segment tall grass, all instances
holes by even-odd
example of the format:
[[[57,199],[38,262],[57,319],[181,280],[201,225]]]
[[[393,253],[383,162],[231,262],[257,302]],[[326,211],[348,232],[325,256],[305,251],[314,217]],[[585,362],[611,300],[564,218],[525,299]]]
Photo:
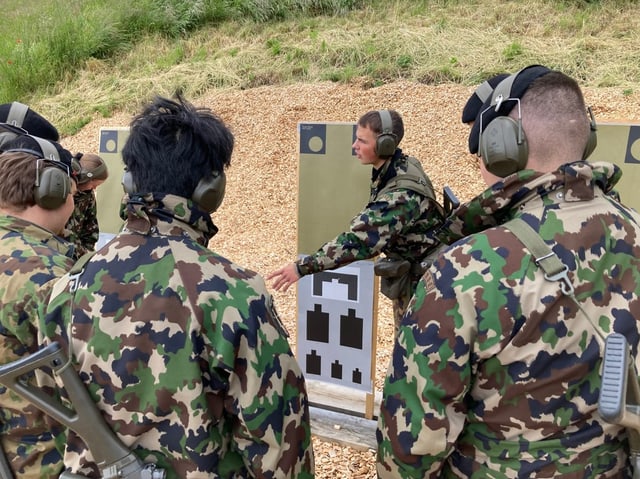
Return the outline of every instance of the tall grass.
[[[226,20],[248,19],[258,22],[287,19],[294,15],[312,15],[344,13],[360,4],[360,0],[105,0],[7,0],[7,12],[1,20],[2,36],[0,43],[0,103],[31,96],[37,90],[49,91],[60,82],[66,82],[73,78],[75,71],[91,59],[109,59],[127,51],[147,35],[157,35],[177,41],[197,29],[206,25],[215,25]]]
[[[72,133],[98,114],[104,115],[147,98],[150,91],[168,95],[179,89],[193,98],[212,88],[246,88],[283,83],[324,81],[347,82],[356,80],[372,87],[402,78],[425,83],[452,82],[471,85],[483,81],[487,76],[537,63],[563,70],[588,86],[610,86],[630,93],[640,87],[640,4],[634,0],[466,0],[42,0],[3,0],[7,10],[0,20],[0,103],[18,99],[38,107],[66,134]]]

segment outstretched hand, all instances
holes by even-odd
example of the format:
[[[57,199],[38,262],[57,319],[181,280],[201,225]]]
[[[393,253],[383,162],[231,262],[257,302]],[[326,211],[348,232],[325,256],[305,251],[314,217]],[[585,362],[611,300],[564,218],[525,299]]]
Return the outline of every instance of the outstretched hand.
[[[282,291],[286,292],[291,285],[296,282],[300,279],[297,268],[295,263],[290,263],[279,269],[271,273],[267,276],[267,280],[275,279],[272,285],[275,290],[278,291],[282,290]]]

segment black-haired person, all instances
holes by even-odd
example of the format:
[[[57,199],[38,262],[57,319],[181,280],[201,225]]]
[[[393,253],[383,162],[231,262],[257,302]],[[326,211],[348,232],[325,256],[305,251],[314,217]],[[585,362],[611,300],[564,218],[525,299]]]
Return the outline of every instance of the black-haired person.
[[[96,188],[105,182],[108,178],[108,168],[103,159],[98,155],[90,153],[80,153],[75,155],[80,165],[77,192],[74,196],[75,207],[72,215],[65,228],[65,239],[74,244],[74,258],[78,259],[83,255],[94,250],[99,238],[99,225],[97,215],[97,205],[95,193]]]
[[[77,185],[72,175],[71,154],[57,144],[27,136],[18,136],[5,145],[0,156],[0,258],[0,364],[6,364],[38,350],[38,319],[42,317],[55,281],[71,268],[74,262],[69,255],[71,246],[59,236],[73,210],[73,194]],[[57,478],[62,468],[62,458],[54,446],[54,436],[60,430],[35,408],[0,386],[0,444],[14,478],[27,479]]]
[[[388,261],[378,263],[381,268],[387,267],[388,273],[382,271],[381,289],[392,301],[394,313],[394,326],[398,325],[423,270],[422,260],[440,244],[434,237],[435,228],[443,222],[442,208],[436,200],[431,182],[418,160],[404,153],[398,146],[404,135],[404,125],[401,115],[395,110],[372,110],[361,116],[357,123],[356,138],[352,146],[361,164],[372,166],[372,178],[369,202],[351,221],[349,229],[323,245],[314,253],[295,262],[287,264],[268,275],[266,279],[274,279],[273,286],[276,290],[286,290],[303,276],[344,266],[355,261],[373,258],[383,253]]]
[[[124,227],[111,241],[94,253],[85,264],[73,293],[68,275],[61,280],[42,329],[48,340],[58,340],[65,351],[70,347],[72,358],[105,420],[143,462],[153,462],[167,473],[167,479],[195,477],[313,478],[313,458],[308,403],[304,378],[262,277],[206,248],[217,230],[210,217],[224,197],[225,169],[229,166],[235,139],[223,121],[207,108],[196,108],[179,96],[175,99],[155,98],[131,123],[129,136],[121,153],[125,167]],[[99,478],[98,466],[82,440],[70,430],[65,445],[64,462],[71,472]]]

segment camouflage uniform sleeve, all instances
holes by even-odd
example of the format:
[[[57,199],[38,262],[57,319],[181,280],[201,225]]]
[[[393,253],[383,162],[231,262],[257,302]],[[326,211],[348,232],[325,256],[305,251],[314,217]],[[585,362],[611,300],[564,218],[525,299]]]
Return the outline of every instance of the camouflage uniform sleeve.
[[[317,252],[298,261],[300,274],[306,275],[337,268],[352,262],[371,258],[381,253],[385,247],[421,214],[422,197],[413,191],[403,190],[387,192],[377,201],[369,203],[361,212],[352,219],[348,231],[340,234],[333,240],[324,244]]]
[[[239,418],[233,433],[235,445],[241,454],[248,470],[258,477],[313,478],[314,465],[307,394],[303,374],[290,348],[285,330],[262,280],[256,277],[252,285],[260,297],[249,304],[247,310],[235,307],[224,310],[224,328],[234,325],[236,331],[225,331],[224,335],[215,334],[212,338],[216,343],[213,348],[218,354],[213,370],[225,369],[228,373],[228,396],[225,407],[230,416]],[[233,296],[256,296],[239,291],[232,292]],[[243,283],[237,283],[237,288],[244,288]],[[239,313],[244,317],[231,318]]]
[[[74,255],[77,259],[89,251],[93,251],[99,238],[99,227],[97,219],[97,205],[94,191],[89,191],[81,192],[74,197],[75,205],[73,213],[66,226],[64,235],[67,240],[75,245]]]
[[[37,338],[37,321],[44,316],[44,308],[56,277],[61,276],[71,265],[68,258],[61,255],[51,258],[43,256],[47,262],[24,251],[20,263],[21,269],[15,269],[12,274],[15,281],[9,281],[6,289],[0,287],[0,319],[0,364],[16,360],[36,350],[38,345]],[[60,432],[60,427],[29,403],[0,385],[0,431],[1,445],[15,471],[16,477],[27,479],[56,478],[62,469],[62,459],[54,445],[54,436]],[[31,253],[37,255],[43,251],[36,251]]]

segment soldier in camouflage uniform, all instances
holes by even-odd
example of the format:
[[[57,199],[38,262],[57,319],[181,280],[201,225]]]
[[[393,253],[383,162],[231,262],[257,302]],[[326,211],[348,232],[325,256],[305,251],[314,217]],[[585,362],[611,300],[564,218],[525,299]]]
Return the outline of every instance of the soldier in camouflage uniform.
[[[604,336],[615,331],[626,335],[636,358],[640,333],[640,216],[608,195],[622,174],[617,166],[607,163],[587,163],[583,159],[590,132],[582,92],[575,81],[561,73],[535,65],[516,74],[507,95],[490,98],[475,123],[490,143],[479,151],[488,157],[498,133],[491,130],[494,119],[512,121],[513,135],[518,129],[518,116],[529,148],[525,164],[503,178],[491,171],[483,155],[480,168],[489,189],[455,211],[441,232],[441,240],[451,245],[441,253],[420,282],[399,331],[384,387],[378,426],[378,473],[381,478],[456,477],[498,478],[561,477],[565,478],[630,477],[626,429],[606,422],[597,413]],[[568,280],[576,290],[563,293],[560,282],[547,278],[528,248],[508,228],[512,219],[520,218],[534,228],[568,270]]]
[[[39,145],[33,138],[23,135],[15,138],[3,146],[4,152],[0,154],[0,264],[0,364],[6,364],[36,351],[38,347],[37,336],[38,319],[44,317],[44,310],[55,281],[71,268],[73,261],[70,256],[71,246],[59,236],[73,209],[73,192],[76,183],[70,179],[71,154],[58,144],[54,144],[61,162],[45,160]],[[7,472],[17,479],[57,478],[62,468],[62,459],[54,444],[54,434],[59,430],[40,411],[0,385],[0,455],[4,453],[11,471]],[[59,201],[45,205],[35,192],[44,190],[34,187],[37,177],[43,179],[51,173],[50,169],[55,169],[53,176],[65,183],[66,191],[51,189]]]
[[[94,250],[99,238],[99,226],[97,216],[97,207],[95,189],[108,179],[108,169],[103,159],[98,155],[87,153],[80,153],[75,155],[81,168],[78,180],[78,190],[74,197],[75,206],[74,211],[65,229],[65,239],[75,244],[74,258],[78,259],[83,255]]]
[[[237,478],[241,477],[312,478],[314,470],[308,402],[304,377],[289,345],[286,333],[262,277],[212,252],[206,246],[217,231],[210,214],[220,203],[224,193],[224,168],[230,164],[234,138],[222,121],[207,109],[196,109],[180,97],[175,100],[157,98],[132,121],[129,137],[122,153],[125,166],[124,229],[90,258],[77,278],[64,277],[56,286],[43,327],[46,341],[56,340],[73,352],[73,362],[106,420],[120,438],[143,462],[152,462],[167,472],[167,478]],[[98,469],[90,453],[74,432],[68,432],[63,458],[69,471],[98,478]]]
[[[394,110],[376,111],[372,110],[360,117],[357,124],[356,139],[352,147],[361,163],[372,166],[372,178],[369,202],[351,221],[349,229],[324,245],[313,254],[286,265],[268,275],[266,279],[274,279],[273,285],[276,290],[285,290],[302,276],[341,267],[355,261],[373,258],[383,253],[387,259],[396,262],[406,261],[410,264],[408,272],[393,279],[399,286],[399,295],[389,295],[393,301],[394,321],[396,328],[422,273],[422,260],[440,243],[433,237],[433,231],[443,220],[442,208],[436,201],[431,182],[418,160],[407,155],[397,146],[403,138],[404,128],[402,117]],[[379,139],[383,134],[382,115],[385,111],[390,115],[391,129],[384,135],[393,137],[393,143],[389,151],[381,154]]]

